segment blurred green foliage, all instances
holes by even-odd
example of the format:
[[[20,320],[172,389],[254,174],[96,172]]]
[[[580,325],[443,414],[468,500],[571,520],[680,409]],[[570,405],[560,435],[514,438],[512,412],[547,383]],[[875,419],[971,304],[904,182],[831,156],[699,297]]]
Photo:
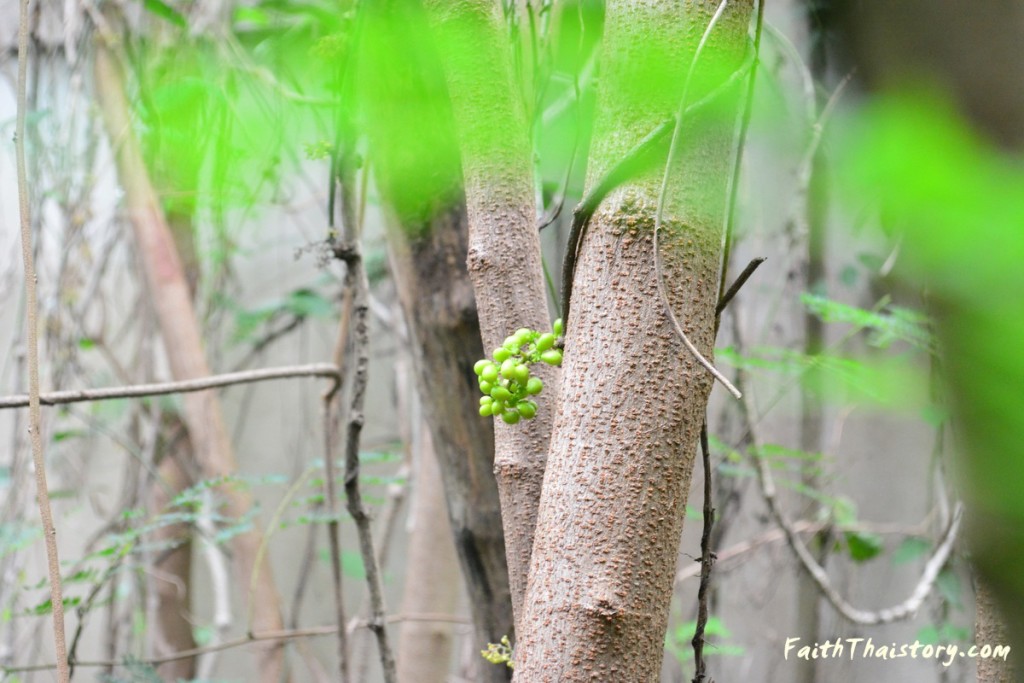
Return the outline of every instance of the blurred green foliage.
[[[954,414],[963,455],[959,459],[974,522],[971,535],[976,561],[1004,595],[1024,596],[1024,507],[1024,342],[1024,170],[1020,161],[978,137],[942,98],[932,93],[902,93],[878,98],[848,120],[842,140],[841,187],[850,203],[878,202],[884,227],[903,238],[902,276],[925,288],[936,311],[942,374]]]

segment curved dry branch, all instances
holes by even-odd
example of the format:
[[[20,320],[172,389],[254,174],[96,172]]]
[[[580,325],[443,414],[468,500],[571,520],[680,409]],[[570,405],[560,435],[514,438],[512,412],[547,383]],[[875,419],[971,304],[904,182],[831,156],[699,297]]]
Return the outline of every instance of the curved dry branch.
[[[939,573],[950,557],[958,534],[963,514],[962,504],[958,503],[940,542],[928,560],[917,583],[906,600],[891,607],[870,611],[853,607],[833,586],[827,574],[810,552],[792,521],[787,518],[778,503],[775,482],[766,458],[753,455],[762,496],[767,504],[772,518],[783,531],[788,544],[825,598],[842,617],[858,625],[873,625],[886,624],[908,618],[915,614],[931,590]],[[743,397],[740,401],[740,409],[754,453],[761,452],[761,443],[748,400]],[[734,334],[739,348],[743,347],[739,325],[735,324]],[[740,370],[738,383],[741,383],[744,371]]]

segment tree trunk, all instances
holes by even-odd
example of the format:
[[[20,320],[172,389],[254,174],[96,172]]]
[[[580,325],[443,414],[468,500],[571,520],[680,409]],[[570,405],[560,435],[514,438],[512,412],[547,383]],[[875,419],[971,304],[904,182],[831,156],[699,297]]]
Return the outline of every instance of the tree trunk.
[[[360,62],[366,66],[359,79],[374,164],[376,182],[387,205],[388,235],[393,275],[407,326],[418,386],[445,487],[448,515],[469,599],[477,650],[514,632],[509,577],[498,492],[494,476],[494,430],[492,420],[480,417],[473,364],[484,355],[476,304],[466,265],[468,229],[460,163],[453,120],[438,59],[430,42],[424,13],[407,0],[363,4],[369,36],[382,38],[364,40]],[[488,665],[481,659],[479,681],[502,683],[511,677],[504,668]]]
[[[977,647],[1004,645],[1010,643],[1006,627],[995,596],[983,581],[978,581],[976,593],[976,615],[974,643]],[[1011,683],[1015,681],[1013,661],[1009,659],[994,658],[978,658],[977,663],[977,683]]]
[[[95,78],[97,95],[126,196],[126,206],[173,377],[176,381],[210,376],[197,318],[192,303],[186,276],[134,136],[120,71],[108,49],[100,43],[95,58]],[[212,391],[185,394],[182,398],[185,422],[204,476],[212,479],[236,474],[237,468],[217,396]],[[240,588],[249,586],[253,571],[258,571],[258,578],[253,596],[253,631],[258,632],[283,630],[279,601],[269,562],[266,556],[257,566],[256,559],[262,536],[257,529],[236,534],[232,539],[235,579]],[[283,645],[279,642],[269,641],[259,644],[259,681],[278,683],[286,676]],[[231,519],[242,519],[253,506],[246,490],[228,485],[217,490],[225,503],[222,513]]]
[[[699,433],[712,379],[683,346],[669,322],[658,288],[651,242],[661,174],[654,171],[632,181],[611,196],[594,217],[580,247],[563,363],[562,404],[556,420],[540,506],[527,599],[515,657],[517,682],[625,681],[640,683],[659,679],[683,516]],[[623,1],[608,2],[590,187],[618,159],[676,110],[693,51],[719,3]],[[727,186],[732,162],[735,92],[726,107],[686,124],[681,137],[688,142],[679,154],[659,239],[668,299],[688,336],[706,356],[711,352],[722,248]],[[715,29],[700,64],[727,70],[741,65],[753,2],[731,2]],[[690,92],[691,103],[715,83],[706,83]]]
[[[464,207],[458,207],[441,213],[422,227],[406,223],[389,230],[393,272],[409,330],[418,384],[444,482],[448,514],[469,598],[479,648],[514,632],[506,555],[496,481],[493,474],[494,433],[491,421],[480,417],[472,366],[483,353],[472,290],[464,263],[467,236]],[[508,674],[500,667],[488,666],[481,660],[480,665],[486,668],[479,679],[497,683],[508,680]]]
[[[411,525],[406,578],[401,613],[409,615],[431,613],[453,615],[458,597],[457,580],[458,567],[450,530],[445,521],[445,495],[437,459],[429,435],[424,434],[417,457],[411,511]],[[412,620],[402,622],[397,662],[399,683],[447,683],[452,650],[452,624]]]
[[[536,220],[529,137],[511,66],[508,32],[498,0],[427,0],[428,15],[444,66],[455,124],[458,131],[469,224],[468,266],[478,308],[482,338],[488,353],[518,328],[550,329]],[[536,418],[512,426],[495,419],[495,469],[500,497],[513,609],[518,631],[533,542],[537,508],[559,389],[557,370],[544,366],[536,369],[544,382]],[[467,379],[467,391],[476,392],[476,387]]]

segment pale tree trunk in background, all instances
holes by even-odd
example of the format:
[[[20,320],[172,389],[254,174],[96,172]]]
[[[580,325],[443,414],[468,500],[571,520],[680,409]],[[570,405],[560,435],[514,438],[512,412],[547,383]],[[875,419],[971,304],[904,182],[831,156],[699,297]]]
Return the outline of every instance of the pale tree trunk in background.
[[[458,564],[446,515],[445,493],[431,438],[424,427],[417,456],[410,514],[411,521],[406,573],[401,614],[454,614],[458,597]],[[453,648],[452,623],[409,620],[402,623],[397,661],[399,683],[447,683]]]
[[[126,208],[133,231],[173,378],[179,380],[207,377],[210,373],[184,270],[133,133],[122,77],[114,58],[105,46],[99,44],[95,59],[95,86],[126,198]],[[183,395],[184,419],[204,477],[211,478],[236,475],[237,467],[217,396],[211,391]],[[236,535],[231,542],[236,585],[243,591],[249,586],[253,572],[258,570],[258,578],[252,598],[253,620],[251,627],[255,632],[281,630],[283,626],[278,596],[267,557],[257,566],[256,558],[263,534],[254,529]],[[286,677],[283,644],[270,641],[256,646],[260,654],[257,666],[261,682],[277,683]],[[228,485],[217,490],[224,501],[222,513],[232,519],[242,518],[253,506],[247,491]]]
[[[153,532],[152,539],[158,546],[162,543],[179,543],[171,550],[157,550],[150,582],[155,599],[150,619],[153,626],[153,656],[160,657],[196,647],[192,629],[191,587],[191,565],[192,559],[191,528],[189,524],[177,523],[159,527]],[[178,419],[165,420],[163,428],[164,439],[162,459],[158,467],[158,480],[151,486],[147,502],[151,514],[165,514],[173,497],[193,483],[192,478],[187,471],[187,464],[195,460],[186,432]],[[164,680],[190,680],[195,677],[195,658],[191,657],[165,663],[157,667],[157,671]]]
[[[484,355],[476,303],[467,268],[468,228],[459,157],[452,114],[447,103],[443,73],[425,27],[426,17],[416,3],[393,0],[363,5],[369,20],[380,21],[389,41],[364,41],[365,46],[378,50],[362,56],[369,71],[360,76],[367,119],[378,125],[368,127],[376,181],[387,207],[388,239],[393,277],[407,326],[417,385],[444,484],[448,518],[465,585],[474,626],[474,646],[477,651],[514,633],[509,577],[498,492],[494,474],[494,420],[481,418],[473,364]],[[512,677],[508,670],[477,658],[476,682],[505,683]]]
[[[478,308],[482,339],[488,354],[518,328],[550,329],[536,220],[530,144],[510,60],[510,43],[500,0],[426,0],[428,13],[445,70],[460,147],[469,224],[468,266]],[[495,418],[495,469],[500,497],[513,609],[519,629],[544,468],[559,390],[557,370],[544,366],[535,368],[546,388],[538,397],[537,417],[510,426]],[[477,391],[472,374],[466,379],[465,390],[472,393]]]
[[[563,364],[561,408],[556,419],[540,508],[525,612],[515,654],[515,680],[523,683],[589,681],[655,682],[659,679],[684,511],[699,434],[712,379],[682,345],[667,318],[656,280],[651,241],[661,173],[655,171],[629,182],[597,211],[580,248]],[[719,2],[637,2],[608,0],[606,14],[594,156],[588,182],[591,187],[611,165],[676,110],[692,53]],[[709,358],[712,346],[728,181],[732,165],[734,119],[719,112],[719,119],[703,118],[685,127],[660,237],[664,279],[670,302],[690,339]],[[739,67],[744,56],[752,1],[731,3],[713,33],[714,60],[731,68]],[[649,64],[635,58],[653,38],[668,52],[659,54],[662,78],[652,81]]]
[[[827,296],[828,183],[825,176],[826,166],[824,152],[819,144],[811,161],[804,205],[795,210],[803,212],[803,220],[794,221],[797,226],[803,223],[806,227],[806,250],[805,289],[815,294]],[[823,447],[824,417],[821,401],[814,388],[823,380],[823,374],[812,366],[805,375],[800,388],[800,449],[806,453],[819,453]],[[817,643],[820,629],[820,589],[806,572],[799,572],[797,592],[797,634]],[[809,357],[819,356],[823,351],[825,334],[824,321],[809,308],[804,314],[804,354]],[[823,39],[816,41],[812,37],[809,63],[812,76],[817,84],[823,84],[827,75],[827,62]],[[809,539],[808,546],[821,565],[825,566],[830,543],[826,532],[819,532]],[[814,683],[817,679],[817,659],[794,661],[798,683]],[[808,490],[821,491],[821,477],[818,467],[809,466],[801,472],[801,482]],[[806,518],[816,519],[820,503],[811,500],[812,509]],[[811,109],[819,115],[825,103],[819,99]],[[809,32],[814,35],[813,15],[808,22]]]
[[[196,648],[193,630],[192,603],[192,528],[189,524],[177,523],[158,528],[154,533],[155,542],[181,543],[175,549],[165,552],[158,551],[151,579],[154,599],[152,621],[153,655],[159,657]],[[155,515],[163,514],[174,497],[195,483],[195,474],[200,470],[186,428],[178,415],[167,415],[162,425],[163,454],[158,466],[157,479],[151,483],[147,499],[150,511]],[[195,299],[201,269],[194,237],[193,210],[169,210],[165,214],[193,303]],[[199,184],[197,175],[184,178],[161,163],[163,155],[156,151],[152,166],[158,195],[166,197],[195,196],[191,190]],[[170,661],[156,668],[166,680],[190,680],[196,676],[196,657]]]

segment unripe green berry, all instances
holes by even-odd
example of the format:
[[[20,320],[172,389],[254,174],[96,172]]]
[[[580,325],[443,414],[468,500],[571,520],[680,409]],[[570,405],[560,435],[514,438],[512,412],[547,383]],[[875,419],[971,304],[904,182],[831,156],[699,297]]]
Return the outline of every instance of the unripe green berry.
[[[552,349],[542,353],[541,358],[542,361],[550,365],[556,366],[560,366],[562,359],[562,355],[560,351],[556,349]]]
[[[490,394],[494,386],[492,383],[482,380],[479,383],[481,392],[485,394]]]
[[[543,352],[552,348],[556,339],[555,335],[551,333],[547,333],[540,336],[536,343],[536,348],[538,352]]]
[[[503,362],[511,357],[512,353],[507,349],[503,347],[498,347],[500,348],[495,349],[492,355],[495,361],[499,363]]]
[[[501,376],[507,379],[513,379],[517,365],[514,359],[509,358],[502,363],[500,371]]]
[[[474,371],[479,377],[483,372],[486,367],[492,363],[485,359],[481,359],[474,364]]]
[[[531,401],[521,401],[516,406],[518,413],[525,419],[531,419],[536,415],[537,405]]]
[[[493,363],[489,363],[483,370],[481,376],[482,379],[493,384],[498,379],[499,373],[498,367]]]
[[[515,424],[519,422],[520,418],[520,413],[516,411],[512,410],[505,410],[501,415],[501,419],[508,424]]]
[[[563,322],[561,318],[554,320],[553,327],[553,332],[556,337],[563,335]]]
[[[487,417],[492,415],[492,404],[486,404],[480,406],[479,411],[480,416]]]
[[[496,386],[491,389],[490,394],[493,400],[506,403],[510,401],[512,397],[511,392],[506,388],[502,386]]]
[[[525,385],[528,381],[530,377],[530,372],[528,367],[524,364],[517,364],[513,370],[513,378],[522,385]]]
[[[534,395],[539,394],[543,388],[543,383],[540,377],[530,377],[526,383],[525,389],[527,394]]]

